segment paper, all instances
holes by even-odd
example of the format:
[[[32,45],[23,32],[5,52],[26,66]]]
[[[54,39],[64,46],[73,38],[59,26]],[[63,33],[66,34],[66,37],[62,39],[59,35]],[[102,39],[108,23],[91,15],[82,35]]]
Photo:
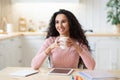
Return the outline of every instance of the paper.
[[[22,70],[9,74],[13,76],[24,77],[30,76],[30,75],[38,73],[38,71],[34,70]]]
[[[78,75],[82,75],[81,76],[86,78],[90,80],[100,80],[98,79],[103,80],[108,78],[113,80],[117,78],[116,76],[108,71],[104,71],[100,70],[102,71],[98,70],[86,70],[78,73],[80,74]]]

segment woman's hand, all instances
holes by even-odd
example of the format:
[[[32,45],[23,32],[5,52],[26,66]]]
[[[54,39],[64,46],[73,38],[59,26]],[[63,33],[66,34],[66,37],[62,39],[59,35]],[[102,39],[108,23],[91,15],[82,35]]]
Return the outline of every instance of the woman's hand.
[[[55,42],[52,44],[45,50],[45,54],[48,55],[50,55],[48,54],[52,51],[51,50],[57,47],[59,47],[58,40],[60,38],[56,38]]]
[[[76,50],[76,52],[77,50],[79,54],[82,50],[82,47],[80,47],[80,44],[74,40],[70,38],[68,38],[67,43],[67,45],[68,47],[73,46]]]
[[[55,40],[55,42],[48,47],[52,49],[53,49],[57,47],[59,47],[59,38],[58,36]]]

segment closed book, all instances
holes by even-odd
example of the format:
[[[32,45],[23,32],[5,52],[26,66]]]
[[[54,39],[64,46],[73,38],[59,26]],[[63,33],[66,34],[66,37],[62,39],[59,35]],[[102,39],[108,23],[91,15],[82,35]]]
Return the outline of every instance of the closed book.
[[[79,72],[79,75],[86,79],[87,80],[117,80],[117,77],[115,75],[108,71],[98,70],[85,70],[81,72]]]

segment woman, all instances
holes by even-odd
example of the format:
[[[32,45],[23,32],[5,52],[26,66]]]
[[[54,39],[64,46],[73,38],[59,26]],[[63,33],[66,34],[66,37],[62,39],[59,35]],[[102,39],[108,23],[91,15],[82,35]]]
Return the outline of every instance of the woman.
[[[37,54],[33,59],[31,65],[34,69],[39,69],[42,64],[47,57],[51,58],[50,59],[50,64],[52,68],[79,68],[80,66],[80,64],[82,64],[88,69],[94,69],[95,65],[95,62],[91,55],[90,50],[90,46],[89,48],[88,42],[84,34],[84,33],[83,29],[82,29],[80,24],[74,15],[69,11],[62,9],[58,10],[60,11],[54,13],[50,21],[48,30],[45,42],[44,43],[41,48]],[[67,48],[63,49],[60,48],[61,43],[63,42],[58,39],[62,36],[68,37],[67,41],[66,42]]]

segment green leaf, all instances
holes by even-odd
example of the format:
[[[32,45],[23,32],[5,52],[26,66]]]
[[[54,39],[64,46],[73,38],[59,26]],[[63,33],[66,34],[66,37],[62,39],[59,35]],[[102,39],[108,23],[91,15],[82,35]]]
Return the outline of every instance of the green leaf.
[[[120,0],[109,0],[106,5],[108,9],[107,13],[107,17],[105,18],[107,18],[107,22],[109,22],[114,25],[119,24],[120,22]]]

